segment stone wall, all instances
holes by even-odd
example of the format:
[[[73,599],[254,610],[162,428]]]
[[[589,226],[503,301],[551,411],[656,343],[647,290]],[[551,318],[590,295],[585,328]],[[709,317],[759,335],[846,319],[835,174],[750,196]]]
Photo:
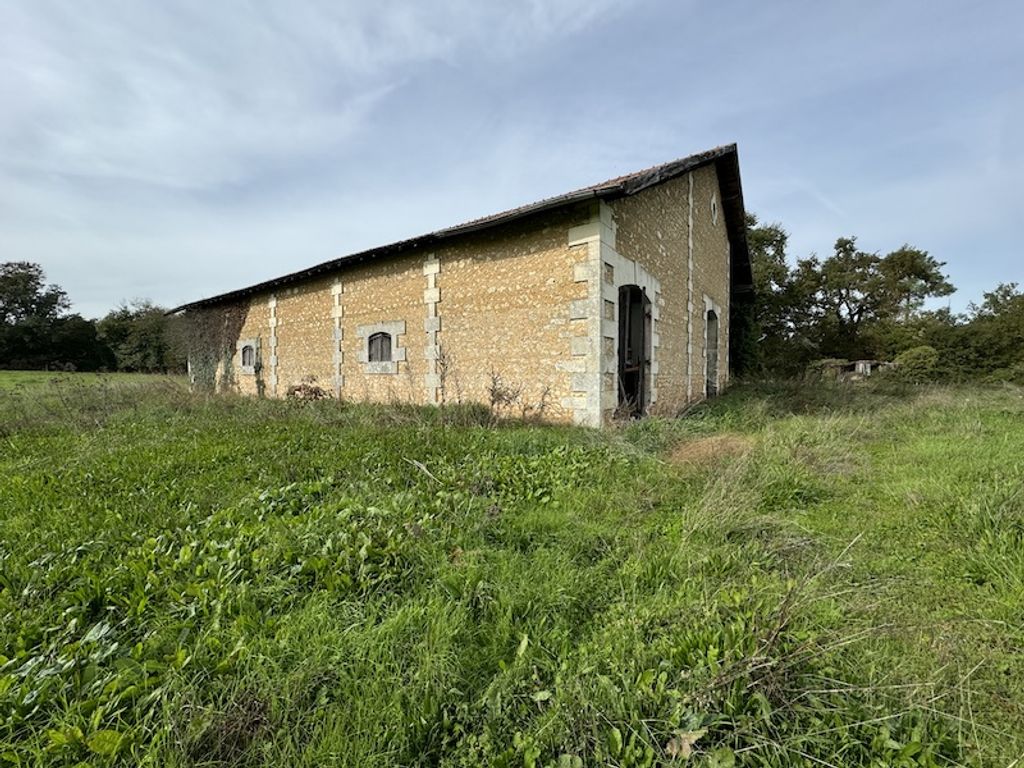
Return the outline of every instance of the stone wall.
[[[617,404],[617,298],[620,285],[639,284],[652,300],[652,361],[649,379],[651,411],[673,413],[705,394],[705,311],[713,306],[719,314],[719,368],[723,387],[728,368],[728,244],[715,169],[708,167],[610,203],[593,201],[461,236],[432,249],[417,248],[340,269],[332,274],[254,297],[238,307],[245,314],[230,366],[219,371],[220,386],[247,394],[281,397],[298,384],[313,384],[343,399],[424,403],[489,401],[495,380],[519,395],[508,411],[597,426],[611,418]],[[368,339],[375,331],[392,334],[392,361],[377,364],[368,360]],[[242,366],[242,347],[254,345],[258,362],[253,370]]]
[[[687,342],[687,287],[689,183],[687,175],[610,203],[615,224],[615,248],[622,256],[645,266],[660,281],[660,296],[652,297],[661,311],[654,332],[659,339],[654,359],[657,364],[657,398],[652,407],[656,413],[677,410],[686,404]]]
[[[654,412],[673,413],[705,395],[705,305],[719,307],[719,386],[727,384],[728,367],[729,248],[716,171],[712,165],[636,194],[610,203],[613,213],[616,252],[646,267],[660,282],[659,317],[654,330],[659,345],[655,357],[657,376],[657,400],[652,408]]]
[[[690,393],[690,399],[699,399],[705,393],[706,337],[706,310],[714,308],[719,320],[718,369],[719,373],[718,384],[720,390],[728,384],[729,356],[729,330],[730,250],[717,176],[713,167],[705,167],[693,173],[693,228],[694,238],[692,322],[694,331],[693,345],[693,360]]]
[[[543,401],[546,416],[566,421],[573,415],[565,400],[571,394],[573,370],[571,350],[574,331],[571,319],[571,303],[586,293],[574,280],[574,267],[581,255],[568,246],[565,232],[587,214],[575,210],[537,218],[531,226],[503,227],[436,251],[440,266],[438,277],[440,326],[439,343],[451,367],[445,386],[445,398],[487,402],[492,373],[514,388],[522,387],[520,408],[538,409]]]
[[[338,270],[337,274],[252,297],[238,340],[230,376],[219,370],[220,384],[241,393],[283,397],[295,384],[312,383],[342,398],[383,402],[488,402],[494,376],[508,389],[520,391],[517,402],[508,406],[510,412],[538,413],[559,421],[573,417],[565,402],[572,392],[572,303],[585,292],[574,279],[574,266],[581,254],[566,243],[566,230],[586,218],[586,210],[570,208],[467,236],[432,250],[419,249]],[[394,366],[375,366],[366,359],[367,337],[377,326],[393,332]],[[257,345],[259,364],[253,373],[241,368],[241,347],[248,342]]]

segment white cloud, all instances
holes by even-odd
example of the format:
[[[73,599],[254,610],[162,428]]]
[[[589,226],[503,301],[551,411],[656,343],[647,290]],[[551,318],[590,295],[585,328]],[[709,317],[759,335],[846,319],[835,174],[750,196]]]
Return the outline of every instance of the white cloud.
[[[180,2],[159,4],[130,2],[34,2],[5,7],[0,16],[0,91],[10,98],[0,120],[0,143],[16,151],[1,162],[17,171],[121,179],[181,189],[241,183],[268,163],[325,155],[365,126],[380,102],[416,63],[454,56],[463,47],[484,47],[493,35],[507,51],[548,35],[575,31],[612,6],[610,2],[532,0],[488,10],[488,4],[454,0],[435,4],[405,1],[349,3]]]

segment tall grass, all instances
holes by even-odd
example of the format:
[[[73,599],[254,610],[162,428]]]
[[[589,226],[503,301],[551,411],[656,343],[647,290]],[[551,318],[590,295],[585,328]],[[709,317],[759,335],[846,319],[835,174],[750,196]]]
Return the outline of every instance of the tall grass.
[[[1024,400],[1018,390],[808,389],[781,383],[742,387],[678,420],[649,420],[606,432],[502,423],[470,410],[444,422],[431,409],[193,397],[176,385],[155,384],[122,391],[41,392],[1,403],[0,505],[0,765],[231,765],[645,766],[687,761],[702,765],[1006,765],[1024,750],[1021,516]]]

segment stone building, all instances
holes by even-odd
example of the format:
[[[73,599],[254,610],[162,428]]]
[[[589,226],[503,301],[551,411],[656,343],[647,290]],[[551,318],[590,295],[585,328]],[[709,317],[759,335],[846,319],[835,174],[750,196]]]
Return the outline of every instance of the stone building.
[[[195,384],[279,398],[300,385],[316,386],[343,399],[432,403],[500,400],[504,405],[555,420],[597,426],[616,416],[674,412],[725,387],[730,373],[730,318],[753,291],[737,152],[729,145],[451,228],[332,260],[288,275],[178,307],[190,322],[190,368]]]

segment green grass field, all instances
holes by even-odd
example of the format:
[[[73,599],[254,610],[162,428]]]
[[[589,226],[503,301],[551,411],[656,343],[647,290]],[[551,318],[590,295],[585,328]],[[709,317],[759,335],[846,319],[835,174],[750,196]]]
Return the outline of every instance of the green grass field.
[[[115,383],[119,385],[127,383],[142,383],[167,378],[162,376],[147,374],[121,373],[113,374],[78,372],[74,373],[35,371],[18,371],[0,370],[0,391],[23,390],[31,390],[37,393],[43,392],[55,382],[79,385],[98,385],[106,383]]]
[[[486,425],[477,410],[452,411],[444,428],[430,409],[193,398],[178,381],[124,382],[115,378],[96,385],[74,381],[0,390],[0,766],[652,766],[881,766],[1012,765],[1024,752],[1024,390],[742,386],[679,421],[653,419],[606,432],[519,424]]]

